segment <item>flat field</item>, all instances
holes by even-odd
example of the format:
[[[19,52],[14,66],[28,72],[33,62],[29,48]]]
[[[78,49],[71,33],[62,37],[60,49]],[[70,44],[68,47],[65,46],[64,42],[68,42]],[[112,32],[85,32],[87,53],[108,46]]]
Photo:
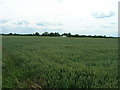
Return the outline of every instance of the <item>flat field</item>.
[[[3,79],[3,88],[56,88],[117,88],[118,86],[118,40],[114,38],[81,38],[59,37],[52,37],[30,36],[3,36],[2,39],[2,67]]]

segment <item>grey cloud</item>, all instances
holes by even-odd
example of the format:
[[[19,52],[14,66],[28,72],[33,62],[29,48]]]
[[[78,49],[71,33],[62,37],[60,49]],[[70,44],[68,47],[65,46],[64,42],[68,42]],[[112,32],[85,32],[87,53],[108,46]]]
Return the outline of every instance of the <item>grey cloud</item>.
[[[38,26],[60,26],[64,24],[60,23],[52,23],[44,22],[42,23],[43,22],[35,24]]]
[[[63,29],[58,28],[56,29],[44,28],[38,29],[40,28],[28,27],[14,27],[6,26],[2,26],[2,33],[11,33],[9,32],[14,33],[30,33],[37,32],[42,33],[46,31],[49,32],[63,32]],[[1,25],[0,27],[1,29]]]
[[[63,2],[65,0],[58,0],[59,2]]]
[[[47,29],[43,29],[43,32],[47,31],[45,32],[57,32],[61,33],[64,32],[64,29],[59,29],[61,28],[56,29],[52,29],[46,28]]]
[[[114,12],[110,12],[107,14],[103,13],[105,12],[100,13],[96,12],[97,13],[90,14],[95,18],[99,18],[97,19],[102,18],[106,18],[114,16],[116,14]]]
[[[109,24],[116,24],[118,23],[112,22]]]
[[[38,26],[46,26],[53,25],[53,24],[46,22],[42,22],[35,24]]]
[[[30,23],[26,21],[19,21],[12,24],[19,25],[26,25]]]
[[[7,26],[3,26],[2,28],[2,32],[5,33],[11,33],[9,32],[16,33],[32,33],[38,30],[38,29],[30,27],[13,27]]]
[[[107,26],[103,25],[100,27],[105,28],[115,28],[112,26]]]
[[[62,23],[58,23],[57,25],[64,25]]]
[[[40,26],[46,26],[46,25],[42,23],[38,23],[35,25]]]
[[[3,24],[9,22],[7,20],[3,19],[1,19],[0,22],[0,24]]]
[[[89,25],[90,26],[84,26],[84,28],[93,28],[93,27]]]

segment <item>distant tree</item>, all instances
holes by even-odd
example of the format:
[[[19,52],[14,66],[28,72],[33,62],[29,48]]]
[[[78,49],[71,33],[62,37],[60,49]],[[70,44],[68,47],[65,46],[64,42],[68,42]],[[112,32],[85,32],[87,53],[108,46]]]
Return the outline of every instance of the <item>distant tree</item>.
[[[13,35],[13,33],[9,33],[8,35]]]
[[[69,36],[70,34],[71,33],[67,34],[69,33],[64,33],[60,36]]]
[[[5,35],[3,32],[1,35]]]
[[[72,36],[71,33],[64,33],[60,36],[64,36],[71,37]]]
[[[26,35],[22,35],[25,36],[33,36],[35,34],[24,34]]]
[[[41,35],[44,36],[48,36],[50,34],[47,32],[45,32]]]
[[[70,37],[71,35],[71,33],[68,33],[67,36]]]
[[[102,38],[105,36],[100,35],[96,37]]]
[[[66,35],[67,37],[67,33],[63,33],[62,35]]]
[[[88,37],[85,35],[81,35],[81,37]]]
[[[55,31],[54,36],[60,36],[60,34],[56,32]]]
[[[93,38],[94,36],[94,38],[98,36],[94,35]]]
[[[106,35],[102,36],[105,37],[106,37]]]
[[[79,35],[77,34],[74,35],[77,37],[79,37]]]
[[[98,35],[95,35],[91,37],[98,38],[103,38],[107,36]]]
[[[90,35],[88,35],[88,37],[93,37]]]
[[[37,36],[41,35],[37,32],[33,35]]]
[[[20,34],[14,33],[14,36],[18,36]]]
[[[50,36],[54,36],[54,33],[52,32],[48,35]]]

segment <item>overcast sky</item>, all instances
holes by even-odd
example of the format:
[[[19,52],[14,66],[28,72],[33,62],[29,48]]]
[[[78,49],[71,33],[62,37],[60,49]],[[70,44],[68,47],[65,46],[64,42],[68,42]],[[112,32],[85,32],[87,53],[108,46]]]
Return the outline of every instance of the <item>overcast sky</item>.
[[[42,33],[46,31],[49,32],[58,32],[60,33],[69,32],[73,34],[77,34],[94,35],[101,35],[114,36],[118,36],[118,1],[120,0],[0,0],[0,11],[3,13],[0,13],[0,27],[1,33],[11,33],[9,32],[16,33],[32,33],[37,32]]]

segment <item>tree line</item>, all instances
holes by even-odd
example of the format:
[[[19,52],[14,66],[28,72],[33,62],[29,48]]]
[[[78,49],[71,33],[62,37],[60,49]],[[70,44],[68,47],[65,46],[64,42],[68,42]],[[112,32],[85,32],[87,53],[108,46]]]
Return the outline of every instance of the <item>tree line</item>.
[[[51,32],[51,33],[45,32],[41,34],[38,32],[36,32],[32,34],[22,34],[12,33],[6,34],[2,34],[2,36],[47,36],[60,37],[64,36],[67,37],[87,37],[100,38],[110,38],[112,37],[108,37],[104,35],[105,36],[99,35],[93,35],[95,36],[89,35],[81,35],[77,34],[73,35],[70,33],[66,33],[60,34],[57,32],[53,32],[55,33]]]

